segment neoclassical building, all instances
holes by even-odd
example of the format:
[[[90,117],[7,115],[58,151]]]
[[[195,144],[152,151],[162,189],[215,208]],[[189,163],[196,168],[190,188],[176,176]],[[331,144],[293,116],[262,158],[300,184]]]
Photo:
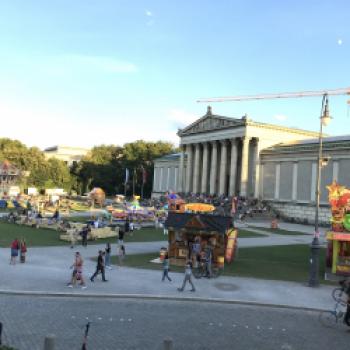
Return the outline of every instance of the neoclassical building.
[[[153,197],[156,197],[170,190],[189,193],[189,192],[222,195],[238,195],[257,198],[269,201],[284,214],[293,216],[296,210],[311,217],[314,210],[318,145],[318,133],[304,130],[257,122],[251,120],[246,116],[239,118],[231,118],[213,114],[210,106],[206,114],[195,122],[178,132],[181,153],[168,155],[155,161],[154,168]],[[331,158],[323,170],[321,185],[322,191],[321,202],[323,206],[327,206],[327,191],[323,188],[334,179],[345,185],[350,186],[350,136],[324,138],[324,154]]]

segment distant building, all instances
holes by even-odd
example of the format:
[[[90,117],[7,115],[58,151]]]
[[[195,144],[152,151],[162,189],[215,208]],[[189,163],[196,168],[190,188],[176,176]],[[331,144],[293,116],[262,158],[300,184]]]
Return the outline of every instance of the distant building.
[[[238,195],[267,201],[282,216],[301,222],[312,222],[315,214],[315,197],[318,153],[319,145],[318,133],[309,131],[252,121],[245,116],[239,119],[213,115],[210,106],[206,115],[178,132],[180,139],[180,153],[164,156],[154,161],[153,197],[157,197],[170,190],[182,193],[192,193],[229,196]],[[323,157],[328,159],[323,168],[321,182],[321,197],[320,222],[328,222],[331,217],[327,198],[328,192],[325,187],[334,180],[345,186],[350,187],[350,135],[332,137],[324,137]]]
[[[21,174],[19,169],[14,166],[9,162],[5,160],[6,161],[0,162],[0,196],[7,195],[14,195],[18,194],[19,190],[18,186],[15,186],[18,184],[19,178]]]
[[[55,146],[51,147],[45,149],[44,152],[46,159],[48,159],[53,158],[53,157],[63,161],[69,166],[73,165],[75,163],[79,162],[89,151],[89,149],[82,148],[78,147],[72,147],[60,145]]]

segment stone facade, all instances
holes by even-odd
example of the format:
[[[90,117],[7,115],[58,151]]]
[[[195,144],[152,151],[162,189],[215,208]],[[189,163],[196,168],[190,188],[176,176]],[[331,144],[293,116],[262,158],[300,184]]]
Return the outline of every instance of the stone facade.
[[[44,150],[44,154],[47,160],[48,159],[53,157],[63,161],[69,166],[73,165],[75,163],[80,161],[89,151],[88,149],[77,147],[72,147],[59,145],[57,146],[49,147]]]

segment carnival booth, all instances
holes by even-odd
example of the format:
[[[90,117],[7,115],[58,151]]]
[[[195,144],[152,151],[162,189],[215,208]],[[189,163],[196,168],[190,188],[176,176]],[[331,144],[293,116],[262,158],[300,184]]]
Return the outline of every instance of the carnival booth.
[[[232,217],[218,216],[206,213],[189,213],[173,212],[169,211],[165,226],[168,230],[168,253],[171,265],[184,266],[187,260],[194,260],[196,255],[200,255],[209,249],[212,251],[212,264],[222,268],[225,262],[230,263],[234,258],[234,254],[237,243],[237,232],[232,225]]]
[[[332,214],[331,223],[331,231],[327,232],[327,237],[328,243],[326,263],[326,277],[339,276],[350,276],[350,189],[349,189],[334,182],[326,188],[329,190],[329,200],[331,207]]]

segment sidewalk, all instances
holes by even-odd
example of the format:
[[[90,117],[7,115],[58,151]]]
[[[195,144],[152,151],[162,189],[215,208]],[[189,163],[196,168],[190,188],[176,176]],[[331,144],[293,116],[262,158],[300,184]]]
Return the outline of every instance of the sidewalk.
[[[322,286],[318,288],[311,288],[299,283],[276,281],[260,280],[249,278],[228,277],[224,276],[216,279],[193,279],[197,290],[194,294],[188,290],[182,293],[177,291],[177,287],[181,286],[184,274],[169,272],[173,282],[161,282],[161,271],[145,270],[113,266],[112,270],[106,270],[107,283],[102,283],[99,275],[92,284],[88,279],[95,270],[95,262],[90,259],[96,256],[98,249],[103,249],[104,245],[93,245],[85,249],[81,247],[74,249],[67,247],[57,247],[29,248],[28,257],[26,264],[9,265],[9,249],[0,248],[0,266],[2,266],[2,276],[0,284],[0,292],[22,292],[61,293],[69,295],[113,296],[122,295],[174,298],[190,298],[211,299],[229,301],[250,302],[306,308],[327,309],[331,308],[333,304],[331,293],[333,286]],[[65,285],[70,279],[71,272],[69,268],[72,263],[74,254],[76,250],[80,250],[85,260],[84,267],[84,276],[87,281],[87,289],[83,290],[77,286],[73,290]],[[142,243],[130,243],[126,245],[127,254],[159,251],[160,247],[164,246],[164,242],[146,242]],[[254,238],[240,239],[240,246],[254,246]],[[112,247],[112,254],[116,254],[116,246],[115,243]],[[257,240],[270,239],[266,237]],[[302,236],[289,236],[293,238]]]

